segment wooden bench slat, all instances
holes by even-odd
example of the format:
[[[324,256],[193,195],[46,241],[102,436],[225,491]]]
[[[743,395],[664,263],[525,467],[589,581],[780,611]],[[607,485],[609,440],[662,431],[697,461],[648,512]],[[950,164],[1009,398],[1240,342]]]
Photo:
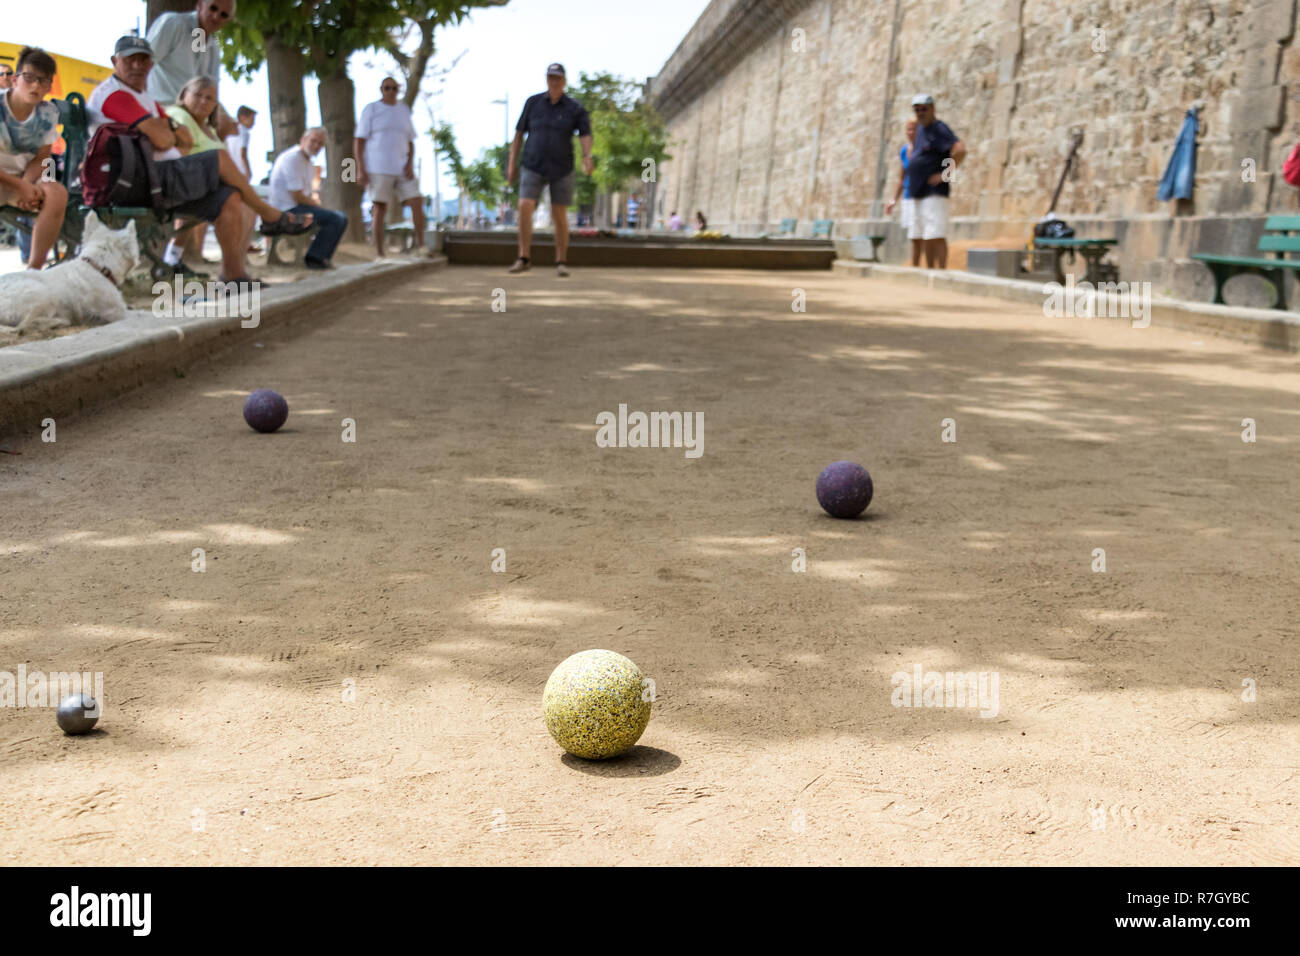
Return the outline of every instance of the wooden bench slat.
[[[1300,216],[1292,215],[1278,215],[1268,217],[1264,226],[1265,231],[1280,231],[1287,232],[1300,231]]]
[[[1300,235],[1293,236],[1281,235],[1266,235],[1261,237],[1259,244],[1259,252],[1300,252]]]
[[[1300,269],[1300,260],[1264,258],[1253,258],[1201,253],[1194,253],[1191,258],[1198,261],[1245,267],[1291,269]]]
[[[1056,239],[1048,238],[1036,238],[1034,242],[1036,246],[1068,248],[1081,248],[1091,246],[1109,246],[1118,244],[1118,239],[1095,238],[1091,239],[1065,238]]]

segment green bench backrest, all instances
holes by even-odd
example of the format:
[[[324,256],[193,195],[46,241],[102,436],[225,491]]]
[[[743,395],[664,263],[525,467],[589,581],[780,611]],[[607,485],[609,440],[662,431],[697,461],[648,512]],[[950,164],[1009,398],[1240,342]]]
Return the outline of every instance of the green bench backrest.
[[[1300,235],[1293,236],[1281,235],[1263,235],[1259,243],[1259,252],[1290,252],[1295,253],[1300,252]]]
[[[781,220],[779,234],[791,234],[796,231],[797,223],[797,219],[791,218],[786,218]]]
[[[80,194],[80,173],[88,142],[88,119],[83,96],[76,92],[70,92],[65,100],[52,100],[58,109],[63,129],[63,136],[66,146],[64,157],[64,172],[63,185],[72,193]]]
[[[815,238],[823,236],[827,238],[831,236],[833,225],[833,220],[825,219],[820,220],[815,220],[813,224],[812,235]]]
[[[1268,232],[1295,232],[1300,231],[1300,216],[1291,216],[1281,215],[1279,216],[1270,216],[1266,221],[1264,229]]]

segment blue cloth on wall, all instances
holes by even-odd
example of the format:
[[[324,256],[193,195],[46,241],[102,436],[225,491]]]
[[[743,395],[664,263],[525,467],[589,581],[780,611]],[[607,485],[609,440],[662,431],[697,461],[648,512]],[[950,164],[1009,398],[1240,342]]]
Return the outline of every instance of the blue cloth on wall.
[[[1163,201],[1174,199],[1191,199],[1193,195],[1196,166],[1195,152],[1198,129],[1198,109],[1194,107],[1186,112],[1184,122],[1176,141],[1172,155],[1159,184],[1158,200]]]

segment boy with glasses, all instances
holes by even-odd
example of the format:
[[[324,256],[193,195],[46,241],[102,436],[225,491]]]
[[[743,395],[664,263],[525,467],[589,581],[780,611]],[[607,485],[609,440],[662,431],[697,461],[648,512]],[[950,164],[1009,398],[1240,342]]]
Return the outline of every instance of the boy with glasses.
[[[0,93],[0,205],[11,205],[34,215],[28,269],[42,269],[62,226],[68,198],[66,189],[54,179],[51,150],[58,137],[59,114],[55,104],[45,101],[57,70],[55,60],[40,48],[24,47],[19,54],[10,88]]]

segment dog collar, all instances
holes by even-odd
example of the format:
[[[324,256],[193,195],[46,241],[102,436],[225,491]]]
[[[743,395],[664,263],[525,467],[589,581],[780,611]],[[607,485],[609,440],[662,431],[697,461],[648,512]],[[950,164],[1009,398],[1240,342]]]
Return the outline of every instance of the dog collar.
[[[103,275],[116,286],[118,284],[112,272],[107,268],[100,265],[88,257],[84,256],[80,258]]]

